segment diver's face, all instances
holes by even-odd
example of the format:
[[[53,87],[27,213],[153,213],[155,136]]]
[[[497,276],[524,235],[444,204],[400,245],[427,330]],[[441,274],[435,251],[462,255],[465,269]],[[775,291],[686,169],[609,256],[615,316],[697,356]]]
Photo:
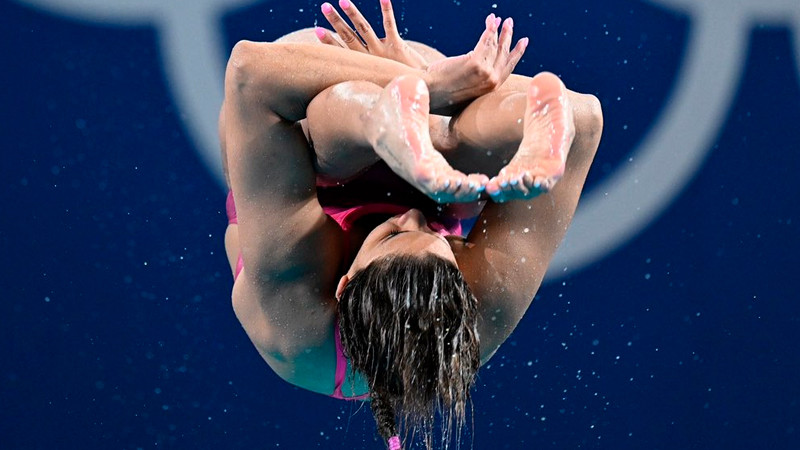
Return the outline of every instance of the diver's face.
[[[367,237],[361,247],[347,275],[351,277],[360,270],[366,267],[375,259],[392,254],[414,254],[418,255],[424,252],[432,253],[456,264],[456,259],[449,243],[443,236],[430,229],[422,213],[416,209],[412,209],[404,214],[391,218],[374,229]]]

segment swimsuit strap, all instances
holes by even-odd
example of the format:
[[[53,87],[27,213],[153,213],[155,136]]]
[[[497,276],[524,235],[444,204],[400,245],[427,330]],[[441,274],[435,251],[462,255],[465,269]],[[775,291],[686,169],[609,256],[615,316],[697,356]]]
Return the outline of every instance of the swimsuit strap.
[[[334,320],[334,333],[336,352],[336,358],[335,381],[334,391],[331,397],[339,399],[350,400],[363,400],[369,398],[369,393],[358,396],[350,397],[345,397],[342,391],[342,387],[346,379],[347,371],[347,359],[343,353],[338,316],[336,316]]]
[[[226,203],[226,211],[228,219],[228,224],[238,224],[238,219],[233,195],[232,191],[229,191],[227,196]]]

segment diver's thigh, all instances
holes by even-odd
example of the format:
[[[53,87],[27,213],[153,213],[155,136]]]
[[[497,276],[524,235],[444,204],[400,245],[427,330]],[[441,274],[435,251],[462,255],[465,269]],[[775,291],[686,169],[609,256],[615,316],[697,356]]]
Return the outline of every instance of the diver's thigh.
[[[288,43],[310,43],[323,45],[316,36],[314,28],[306,28],[294,31],[278,38],[273,42]],[[336,33],[332,32],[330,33],[343,47],[344,44]]]

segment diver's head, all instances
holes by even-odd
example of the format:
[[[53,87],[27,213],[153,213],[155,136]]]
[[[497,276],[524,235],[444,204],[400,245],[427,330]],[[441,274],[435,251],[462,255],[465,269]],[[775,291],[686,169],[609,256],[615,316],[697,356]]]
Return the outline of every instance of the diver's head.
[[[340,283],[338,291],[343,287],[354,274],[368,266],[371,262],[384,256],[392,256],[401,254],[420,255],[427,252],[438,256],[456,265],[456,259],[448,241],[444,236],[430,229],[423,214],[418,209],[411,209],[404,214],[399,215],[387,220],[371,231],[362,244],[349,270]]]
[[[353,265],[355,269],[343,277],[337,292],[340,330],[344,352],[349,358],[353,369],[362,373],[368,381],[373,410],[380,434],[386,439],[397,433],[396,417],[398,413],[403,424],[413,428],[421,425],[430,448],[432,416],[438,408],[444,417],[442,439],[449,439],[451,431],[460,432],[464,422],[469,392],[480,364],[479,339],[477,329],[477,302],[463,278],[448,244],[427,228],[417,210],[391,220],[376,228],[376,236],[370,235]]]

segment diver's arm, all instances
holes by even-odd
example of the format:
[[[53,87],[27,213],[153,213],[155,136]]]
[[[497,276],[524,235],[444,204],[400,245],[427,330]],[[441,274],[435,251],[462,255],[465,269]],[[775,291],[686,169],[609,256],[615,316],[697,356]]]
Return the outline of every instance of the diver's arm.
[[[307,106],[314,97],[326,88],[342,82],[353,80],[365,80],[384,86],[396,76],[411,73],[422,75],[423,71],[412,69],[399,63],[334,47],[300,43],[276,43],[241,41],[233,49],[229,63],[230,67],[237,75],[236,80],[240,89],[247,90],[249,96],[266,104],[273,112],[286,121],[295,122],[305,118]]]
[[[315,178],[308,144],[299,126],[275,113],[296,99],[296,92],[253,83],[251,69],[261,61],[244,54],[240,46],[227,67],[221,128],[224,136],[231,187],[235,197],[238,219],[238,235],[244,267],[234,284],[233,303],[235,313],[261,355],[275,372],[290,383],[319,392],[332,393],[335,368],[333,332],[334,295],[341,256],[341,230],[323,211],[316,197]]]
[[[425,81],[430,92],[432,112],[444,112],[495,89],[505,81],[525,51],[525,44],[519,44],[509,52],[510,33],[504,33],[498,46],[498,27],[491,15],[486,21],[486,27],[475,49],[467,54],[442,60],[432,65],[426,70],[415,69],[391,60],[331,46],[296,43],[260,43],[241,41],[234,47],[230,60],[231,67],[238,74],[237,83],[254,98],[269,103],[274,113],[288,121],[295,122],[305,118],[305,111],[310,101],[323,90],[338,83],[354,80],[368,81],[383,86],[398,76],[406,74],[417,75]]]

